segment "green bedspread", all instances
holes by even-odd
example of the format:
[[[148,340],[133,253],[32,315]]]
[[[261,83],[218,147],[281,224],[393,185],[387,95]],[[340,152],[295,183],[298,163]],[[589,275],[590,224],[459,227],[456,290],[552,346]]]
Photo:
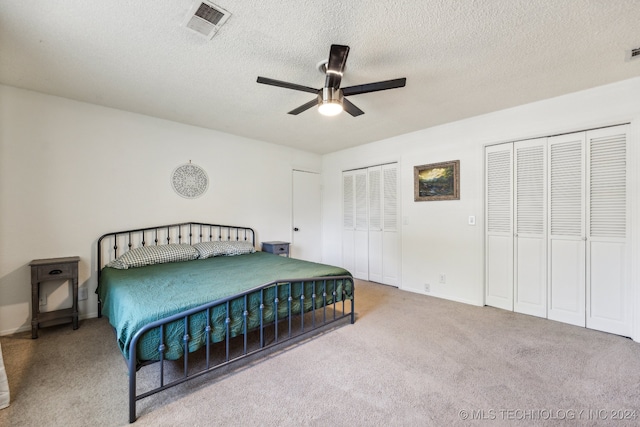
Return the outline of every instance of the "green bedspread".
[[[134,334],[143,326],[149,323],[206,303],[235,295],[276,280],[289,280],[306,278],[351,275],[342,268],[283,257],[263,252],[257,252],[252,254],[211,258],[191,261],[161,264],[124,270],[106,268],[102,270],[98,292],[102,305],[102,311],[116,331],[119,346],[125,357],[129,360],[129,344]],[[242,333],[244,320],[244,298],[232,301],[230,313],[226,314],[226,306],[216,307],[211,314],[211,342],[222,341],[226,336],[225,318],[230,317],[230,335],[235,336]],[[294,282],[292,286],[279,286],[278,291],[280,302],[278,306],[278,318],[286,316],[288,312],[287,299],[292,292],[292,313],[300,312],[300,295],[305,292],[304,311],[308,311],[312,305],[311,293],[317,293],[316,308],[322,305],[322,282],[309,286]],[[165,328],[165,359],[178,359],[183,355],[182,341],[184,330],[183,321],[177,321]],[[195,351],[205,344],[206,317],[203,313],[189,317],[189,351]],[[158,360],[159,332],[151,331],[144,336],[137,346],[137,361]],[[343,286],[347,300],[353,296],[352,281],[328,281],[327,302],[332,303],[333,286],[337,292],[336,301],[343,300]],[[249,295],[248,301],[248,329],[254,328],[260,324],[260,292]],[[275,289],[271,288],[264,292],[263,322],[274,321],[274,304]]]

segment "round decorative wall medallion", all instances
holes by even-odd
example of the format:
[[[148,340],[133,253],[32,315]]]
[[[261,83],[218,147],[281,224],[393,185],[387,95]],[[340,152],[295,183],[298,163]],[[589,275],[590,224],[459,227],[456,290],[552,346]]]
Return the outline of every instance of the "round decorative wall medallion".
[[[176,168],[171,175],[171,184],[176,193],[185,198],[195,198],[199,197],[205,193],[208,187],[208,177],[203,168],[191,163],[187,163]]]

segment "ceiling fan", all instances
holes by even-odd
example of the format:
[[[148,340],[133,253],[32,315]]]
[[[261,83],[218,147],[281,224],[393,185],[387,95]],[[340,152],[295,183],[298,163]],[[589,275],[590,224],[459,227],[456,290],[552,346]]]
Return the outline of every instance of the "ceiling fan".
[[[344,110],[354,117],[364,114],[364,112],[344,97],[360,94],[404,87],[406,83],[406,78],[402,78],[340,88],[340,84],[344,71],[349,50],[349,46],[337,45],[331,45],[329,60],[320,62],[319,67],[326,74],[324,87],[319,89],[263,77],[258,77],[256,82],[269,85],[316,94],[316,98],[288,112],[288,114],[297,115],[317,105],[320,113],[329,116],[336,115]]]

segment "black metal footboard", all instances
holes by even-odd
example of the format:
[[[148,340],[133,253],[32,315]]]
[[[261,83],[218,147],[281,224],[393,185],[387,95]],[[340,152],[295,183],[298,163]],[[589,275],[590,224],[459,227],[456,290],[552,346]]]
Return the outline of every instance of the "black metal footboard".
[[[129,423],[136,421],[136,402],[147,397],[285,342],[317,330],[342,319],[349,318],[351,323],[355,322],[354,302],[355,298],[354,280],[349,276],[307,278],[271,282],[237,295],[218,300],[148,324],[136,332],[129,345]],[[137,350],[139,341],[150,331],[158,331],[159,375],[157,385],[138,394],[137,385],[138,365]],[[170,324],[175,327],[176,321],[183,330],[183,372],[176,378],[165,378],[165,330]],[[204,352],[204,358],[195,369],[190,364],[190,344],[191,336],[194,332],[190,324],[191,318],[204,315],[206,319],[203,332],[205,337],[203,347],[197,351]],[[212,331],[215,326],[212,322],[212,314],[215,309],[225,311],[224,328],[224,339],[220,342],[213,342]],[[241,325],[232,318],[232,304],[241,304]],[[250,305],[250,298],[259,298],[258,313]],[[214,349],[223,351],[221,357],[214,360],[212,353]],[[233,339],[237,344],[237,350],[231,351]],[[258,317],[256,326],[248,319]]]

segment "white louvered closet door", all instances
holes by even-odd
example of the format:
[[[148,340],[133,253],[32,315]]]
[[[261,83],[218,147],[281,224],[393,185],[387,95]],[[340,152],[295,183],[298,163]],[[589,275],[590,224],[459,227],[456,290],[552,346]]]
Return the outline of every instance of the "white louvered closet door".
[[[587,200],[587,297],[586,327],[626,336],[631,336],[632,315],[631,310],[631,297],[628,283],[629,257],[627,240],[629,228],[627,186],[627,125],[590,131],[586,135],[588,183]]]
[[[369,280],[376,282],[397,286],[399,282],[399,237],[397,227],[398,208],[397,199],[397,163],[368,168],[369,185],[368,189],[369,223]]]
[[[514,142],[514,227],[515,231],[514,248],[514,311],[535,316],[547,318],[547,279],[546,260],[547,242],[546,219],[547,215],[546,202],[546,138]]]
[[[368,192],[369,214],[369,258],[368,269],[369,280],[380,283],[383,281],[383,232],[382,227],[383,213],[382,209],[383,193],[382,195],[383,188],[381,184],[382,170],[381,166],[377,166],[368,168],[368,175],[369,183]]]
[[[398,176],[397,163],[382,165],[382,181],[383,217],[382,221],[383,237],[383,252],[382,257],[383,267],[382,272],[383,274],[382,283],[389,285],[396,286],[400,286],[400,236],[398,228],[398,211],[399,207],[398,202]]]
[[[357,278],[395,286],[399,286],[400,258],[400,236],[398,228],[398,182],[397,163],[393,163],[355,170],[343,172],[343,266]]]
[[[485,222],[486,237],[485,241],[486,267],[486,304],[492,306],[508,310],[513,310],[513,291],[514,287],[513,272],[514,259],[513,240],[513,143],[485,147],[485,181],[486,185],[485,204]]]
[[[355,277],[362,280],[369,280],[369,272],[368,237],[369,233],[368,216],[368,178],[367,169],[363,169],[354,171],[355,187],[355,219],[354,242],[354,250],[355,266],[352,272]]]
[[[368,239],[367,172],[366,168],[352,171],[343,172],[343,267],[351,272],[357,279],[368,280]]]
[[[342,247],[343,267],[351,272],[355,270],[355,183],[355,177],[353,172],[343,172],[343,228]]]
[[[549,138],[548,148],[549,178],[549,231],[548,248],[549,266],[548,319],[585,327],[585,249],[586,245],[585,224],[585,172],[584,163],[585,132],[563,135]]]
[[[486,288],[486,304],[505,309],[626,336],[632,333],[632,293],[630,287],[629,215],[627,125],[583,132],[493,146],[485,148]]]

